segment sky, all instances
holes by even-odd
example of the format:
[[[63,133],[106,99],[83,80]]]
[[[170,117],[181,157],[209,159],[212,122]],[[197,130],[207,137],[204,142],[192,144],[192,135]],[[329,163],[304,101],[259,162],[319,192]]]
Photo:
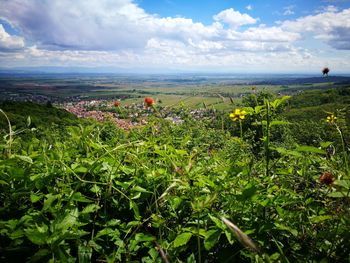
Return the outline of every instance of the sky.
[[[350,73],[350,0],[202,0],[198,1],[182,0],[0,0],[0,68],[53,67],[77,67],[99,69],[127,70],[138,72],[211,72],[254,73],[312,73],[319,72],[325,67],[329,67],[331,72]]]

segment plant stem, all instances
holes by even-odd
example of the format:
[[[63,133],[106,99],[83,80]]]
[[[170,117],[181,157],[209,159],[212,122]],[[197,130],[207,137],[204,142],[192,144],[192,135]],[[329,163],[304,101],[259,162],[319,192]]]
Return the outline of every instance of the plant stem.
[[[345,168],[346,169],[346,173],[349,175],[348,158],[346,149],[345,145],[345,141],[343,135],[343,134],[340,128],[336,123],[335,126],[340,136],[342,144],[343,155]]]
[[[197,239],[198,255],[198,262],[201,263],[201,249],[200,238],[199,231],[200,233],[199,229],[200,230],[199,222],[200,216],[199,218],[199,214],[198,212],[197,219]]]
[[[240,137],[242,141],[243,139],[243,133],[242,126],[242,122],[243,121],[239,120],[240,128]]]
[[[268,100],[265,101],[266,107],[266,131],[265,148],[266,168],[266,176],[268,177],[270,173],[269,168],[269,164],[270,158],[269,153],[270,135],[270,105]]]

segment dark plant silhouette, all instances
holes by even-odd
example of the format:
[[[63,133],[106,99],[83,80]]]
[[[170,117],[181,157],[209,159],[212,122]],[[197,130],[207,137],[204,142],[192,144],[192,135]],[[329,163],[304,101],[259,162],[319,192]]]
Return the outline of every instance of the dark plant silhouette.
[[[323,76],[328,76],[329,71],[330,71],[328,67],[326,67],[322,70]]]

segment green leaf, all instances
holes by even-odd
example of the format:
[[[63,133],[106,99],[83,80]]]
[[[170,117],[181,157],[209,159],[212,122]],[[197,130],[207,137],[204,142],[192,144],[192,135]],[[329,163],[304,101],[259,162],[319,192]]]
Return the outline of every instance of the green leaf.
[[[18,155],[14,155],[14,157],[19,159],[23,161],[28,163],[33,164],[33,160],[28,156]]]
[[[311,146],[299,146],[301,147],[297,147],[296,151],[302,152],[315,153],[321,154],[325,154],[325,151],[321,149]]]
[[[101,189],[98,185],[94,184],[90,189],[90,191],[97,194],[101,193]]]
[[[335,184],[341,186],[346,189],[348,189],[346,190],[350,189],[350,180],[337,180],[336,179]]]
[[[50,250],[46,249],[41,249],[35,253],[30,259],[28,262],[30,263],[35,262],[43,262],[43,260],[42,259],[47,256],[50,255]]]
[[[148,191],[145,189],[139,186],[136,186],[132,188],[133,191],[145,193],[150,193],[152,192]]]
[[[333,144],[333,142],[327,141],[325,142],[320,142],[320,146],[323,148],[326,148]]]
[[[276,109],[282,104],[286,101],[292,97],[290,96],[284,96],[281,98],[279,98],[272,102],[270,102],[271,107],[275,109]]]
[[[130,198],[134,200],[136,199],[139,199],[141,196],[141,192],[138,192],[133,196]]]
[[[156,240],[157,239],[153,236],[149,234],[139,233],[138,232],[135,236],[135,240],[139,242],[147,242]]]
[[[243,191],[242,194],[243,199],[245,200],[249,199],[253,197],[257,191],[257,189],[254,185],[248,184]]]
[[[314,223],[319,223],[327,220],[332,219],[332,216],[328,215],[321,215],[319,216],[315,216],[310,219],[311,222]]]
[[[188,232],[184,232],[186,233],[183,233],[177,236],[175,240],[174,241],[174,246],[175,248],[178,247],[185,245],[186,245],[192,236],[192,233]]]
[[[208,230],[205,235],[204,246],[206,250],[208,250],[212,249],[219,240],[222,233],[222,231],[218,230]]]
[[[78,217],[78,210],[76,207],[75,209],[66,211],[61,220],[57,220],[56,224],[54,226],[56,230],[64,231],[76,224]]]
[[[263,110],[265,110],[265,106],[263,105],[259,105],[261,106],[255,106],[254,110],[256,114],[258,114]]]
[[[247,112],[247,114],[252,115],[254,114],[255,110],[251,107],[244,107],[241,109]]]
[[[210,214],[208,214],[210,218],[215,224],[219,229],[226,230],[226,227],[223,222],[219,219],[215,217]]]
[[[17,229],[13,232],[10,232],[12,233],[8,236],[13,240],[15,239],[22,238],[24,235],[24,231],[21,229]]]
[[[158,259],[159,253],[155,248],[150,248],[152,249],[149,249],[148,253],[151,257],[154,263],[155,262],[156,262],[157,257]]]
[[[51,207],[52,203],[57,199],[58,199],[59,195],[53,195],[50,193],[49,195],[48,193],[45,197],[47,198],[44,202],[43,210],[46,210]]]
[[[95,149],[98,150],[102,149],[104,146],[104,145],[99,144],[91,141],[90,143],[89,141],[89,146],[90,146]]]
[[[114,226],[119,225],[121,221],[118,219],[112,219],[105,224],[108,226]]]
[[[88,168],[81,166],[76,167],[75,169],[73,169],[75,173],[83,173],[84,174],[88,172]]]
[[[186,263],[196,263],[196,259],[194,254],[193,253],[187,258]]]
[[[44,196],[40,195],[31,194],[30,197],[32,203],[35,203],[39,201],[39,200]]]
[[[95,204],[90,204],[86,206],[81,213],[83,214],[90,213],[94,212],[100,209],[100,206],[99,206]]]
[[[42,245],[46,244],[48,236],[48,227],[45,225],[41,226],[43,227],[36,226],[36,228],[26,229],[25,230],[25,234],[29,240],[33,243],[37,245]]]
[[[103,229],[97,233],[96,237],[102,237],[100,236],[110,235],[114,233],[116,231],[110,228],[105,228]],[[119,232],[117,229],[117,233],[119,234]]]
[[[72,201],[82,202],[89,203],[94,202],[90,200],[84,196],[79,192],[77,192],[73,194],[71,198]]]
[[[83,245],[79,245],[78,250],[78,262],[81,263],[89,263],[91,262],[92,252],[92,248],[89,246]]]
[[[275,226],[278,228],[276,229],[283,230],[290,232],[292,235],[296,237],[298,235],[298,231],[297,230],[281,224],[275,223]]]
[[[295,151],[286,149],[281,147],[275,147],[277,148],[271,147],[269,148],[272,150],[274,150],[283,155],[288,155],[293,156],[300,157],[304,156],[299,152]]]
[[[138,220],[140,219],[140,215],[138,206],[137,205],[134,201],[130,200],[129,203],[130,209],[132,209],[133,210],[135,219]]]
[[[332,192],[327,195],[330,197],[338,198],[342,198],[346,197],[347,193],[345,192],[340,192],[336,191],[338,192]]]
[[[28,128],[31,124],[31,118],[29,115],[27,118],[27,126]]]
[[[270,122],[270,128],[271,126],[284,125],[290,125],[291,123],[287,121],[281,121],[275,120]]]
[[[0,185],[9,185],[6,181],[2,180],[0,180]]]

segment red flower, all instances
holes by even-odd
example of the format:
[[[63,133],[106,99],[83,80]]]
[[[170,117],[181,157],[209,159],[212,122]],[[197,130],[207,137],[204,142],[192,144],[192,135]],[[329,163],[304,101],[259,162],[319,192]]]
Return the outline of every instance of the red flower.
[[[155,102],[153,98],[149,97],[145,97],[144,100],[145,105],[148,107],[150,107],[155,104]]]
[[[119,107],[121,105],[120,101],[115,101],[114,104],[115,107]]]
[[[334,175],[332,173],[328,172],[324,172],[320,177],[320,182],[321,184],[330,185],[334,183],[335,179]]]

